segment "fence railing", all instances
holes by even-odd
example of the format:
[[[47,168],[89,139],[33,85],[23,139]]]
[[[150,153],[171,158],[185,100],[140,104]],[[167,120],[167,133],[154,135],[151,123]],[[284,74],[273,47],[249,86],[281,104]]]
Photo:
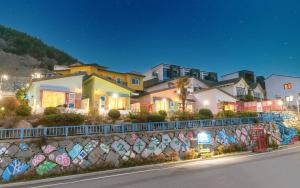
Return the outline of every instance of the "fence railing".
[[[237,125],[252,124],[258,121],[260,122],[273,121],[281,121],[290,117],[280,114],[262,114],[257,117],[239,118],[217,119],[202,120],[180,121],[163,122],[143,123],[130,123],[118,124],[92,125],[70,126],[43,127],[39,128],[22,128],[4,129],[0,129],[0,140],[9,139],[23,139],[27,138],[50,137],[66,137],[70,136],[91,135],[103,135],[115,133],[145,132],[152,131],[162,131],[173,130],[188,129],[208,127],[223,126]]]

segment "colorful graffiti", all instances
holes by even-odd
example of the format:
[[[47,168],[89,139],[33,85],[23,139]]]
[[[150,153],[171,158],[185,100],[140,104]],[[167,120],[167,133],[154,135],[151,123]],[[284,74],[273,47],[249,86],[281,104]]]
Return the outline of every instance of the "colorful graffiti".
[[[56,160],[56,163],[64,167],[66,167],[70,166],[71,161],[69,157],[66,153],[64,153],[62,154],[57,156],[55,162]]]
[[[35,155],[31,162],[32,166],[35,167],[37,166],[47,158],[43,155],[41,154],[37,154],[39,155]]]
[[[178,138],[174,137],[171,142],[170,144],[171,148],[177,152],[179,152],[182,144],[179,140]]]
[[[55,148],[57,147],[55,147],[51,145],[46,145],[48,146],[43,146],[42,149],[45,154],[49,154],[57,149]]]
[[[5,181],[9,181],[12,176],[15,177],[18,175],[23,173],[26,172],[29,167],[30,166],[16,159],[14,159],[5,169],[2,174],[2,179]]]
[[[118,140],[114,142],[113,141],[112,147],[120,156],[124,156],[126,153],[127,152],[130,150],[130,145],[122,139]]]
[[[57,164],[46,160],[47,161],[45,161],[36,168],[36,170],[39,175],[43,175],[50,171],[55,167],[57,166]]]
[[[140,154],[144,149],[146,147],[146,143],[142,140],[139,138],[137,138],[135,143],[134,144],[133,149],[136,153]]]
[[[69,156],[74,160],[79,154],[83,148],[83,146],[79,144],[75,144],[77,145],[74,145],[72,149],[68,152]]]

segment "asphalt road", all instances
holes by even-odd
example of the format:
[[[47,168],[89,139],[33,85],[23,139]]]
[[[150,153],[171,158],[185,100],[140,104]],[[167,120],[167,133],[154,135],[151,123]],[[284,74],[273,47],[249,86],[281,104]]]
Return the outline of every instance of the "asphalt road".
[[[152,167],[140,170],[128,171],[120,173],[110,173],[102,175],[93,175],[82,178],[63,180],[46,183],[39,183],[28,186],[23,185],[18,187],[27,188],[25,187],[42,188],[52,187],[59,188],[197,188],[195,187],[204,188],[295,188],[300,187],[300,144],[289,147],[289,148],[267,153],[255,154],[236,156],[200,161],[195,161],[182,164],[170,165],[166,165],[158,167]]]

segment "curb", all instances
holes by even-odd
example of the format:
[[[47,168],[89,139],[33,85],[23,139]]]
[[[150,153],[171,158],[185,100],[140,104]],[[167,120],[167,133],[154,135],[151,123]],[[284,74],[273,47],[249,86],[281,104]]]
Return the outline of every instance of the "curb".
[[[174,166],[176,165],[202,161],[218,159],[219,158],[224,158],[234,156],[240,156],[247,155],[253,152],[250,151],[245,151],[247,152],[240,152],[221,155],[211,157],[211,158],[204,159],[198,158],[197,159],[185,160],[169,162],[157,164],[128,167],[116,169],[100,171],[84,173],[80,174],[70,175],[61,176],[49,178],[46,177],[42,179],[37,180],[33,180],[4,184],[0,184],[0,187],[6,188],[22,186],[28,186],[36,184],[47,183],[45,182],[50,183],[56,181],[60,181],[74,179],[81,179],[90,176],[108,175],[110,174],[127,172],[134,171],[149,169],[153,169],[161,167]]]

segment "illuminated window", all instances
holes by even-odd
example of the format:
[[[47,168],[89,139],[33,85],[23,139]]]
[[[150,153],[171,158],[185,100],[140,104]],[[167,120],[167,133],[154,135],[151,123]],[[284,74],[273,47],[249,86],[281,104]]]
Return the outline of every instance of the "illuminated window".
[[[62,92],[48,91],[43,91],[42,102],[42,106],[43,108],[50,107],[57,107],[57,106],[66,104],[66,93]]]
[[[283,86],[285,91],[286,90],[292,89],[292,84],[290,83],[285,83]]]
[[[123,109],[127,109],[127,98],[125,97],[120,97],[116,98],[112,97],[109,97],[109,109],[118,109],[122,110]]]
[[[169,104],[168,100],[164,99],[162,100],[155,100],[155,111],[161,111],[159,110],[169,111]]]

